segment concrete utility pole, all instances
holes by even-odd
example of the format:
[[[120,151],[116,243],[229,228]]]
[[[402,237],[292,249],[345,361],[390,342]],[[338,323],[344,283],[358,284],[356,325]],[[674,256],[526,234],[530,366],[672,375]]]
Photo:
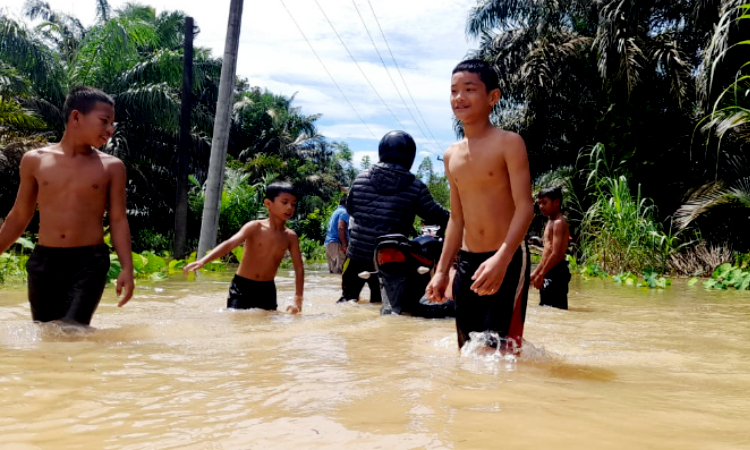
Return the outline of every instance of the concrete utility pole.
[[[175,232],[173,254],[176,259],[184,259],[187,253],[186,245],[187,239],[188,195],[188,180],[189,174],[190,152],[192,146],[191,129],[191,122],[193,79],[193,47],[194,21],[192,17],[185,17],[185,28],[184,57],[181,102],[180,132],[178,164],[177,194],[175,212]]]
[[[216,245],[220,205],[231,119],[230,114],[232,106],[243,6],[243,0],[231,0],[224,54],[222,64],[219,92],[216,111],[208,176],[207,180],[204,207],[198,251],[198,258],[202,257],[210,249]]]

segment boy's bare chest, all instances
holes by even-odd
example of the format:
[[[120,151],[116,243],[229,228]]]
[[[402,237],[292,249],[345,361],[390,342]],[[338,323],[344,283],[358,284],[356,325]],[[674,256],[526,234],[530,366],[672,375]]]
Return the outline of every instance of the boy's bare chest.
[[[36,175],[40,195],[68,195],[97,196],[108,191],[110,179],[109,175],[102,164],[88,161],[77,164],[62,164],[51,161],[42,161]]]
[[[507,169],[504,160],[499,152],[479,151],[470,151],[465,149],[455,153],[452,157],[449,164],[449,169],[452,176],[456,183],[460,187],[466,187],[503,183],[508,179]]]
[[[263,231],[252,237],[250,241],[245,243],[246,248],[251,248],[256,254],[261,255],[275,256],[280,255],[281,258],[288,249],[288,240],[285,234],[281,234],[277,232],[263,232]]]

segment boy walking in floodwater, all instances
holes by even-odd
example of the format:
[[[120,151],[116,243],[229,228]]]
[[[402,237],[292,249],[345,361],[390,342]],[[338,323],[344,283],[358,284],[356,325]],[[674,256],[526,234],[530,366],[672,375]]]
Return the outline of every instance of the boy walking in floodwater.
[[[40,220],[38,242],[27,263],[28,281],[28,295],[33,320],[40,322],[59,321],[88,325],[100,301],[106,282],[110,263],[108,246],[104,244],[103,217],[107,211],[113,244],[123,269],[117,279],[117,295],[122,295],[118,307],[126,304],[132,296],[134,285],[130,233],[126,213],[126,174],[124,165],[117,157],[96,150],[106,144],[114,132],[114,101],[110,96],[95,88],[79,87],[71,90],[63,106],[66,128],[60,143],[25,153],[20,164],[20,184],[15,203],[0,231],[0,253],[6,251],[24,231],[31,220],[38,205]]]
[[[291,256],[295,272],[296,292],[293,305],[287,306],[286,311],[294,314],[301,312],[303,299],[304,277],[304,270],[298,238],[295,232],[287,228],[285,224],[294,215],[297,199],[291,184],[286,182],[273,182],[266,187],[264,204],[268,211],[268,219],[248,222],[232,237],[215,248],[201,259],[186,266],[183,272],[197,271],[209,262],[225,255],[244,242],[244,253],[237,272],[230,286],[226,308],[241,309],[257,308],[269,310],[277,310],[277,294],[274,280],[282,259],[288,250]]]
[[[540,263],[531,275],[531,285],[540,290],[540,305],[556,307],[562,309],[568,309],[568,286],[571,276],[565,256],[567,250],[569,238],[569,229],[568,224],[561,210],[562,196],[562,191],[560,187],[542,189],[537,195],[537,200],[541,213],[550,219],[544,230],[544,242],[542,259]]]
[[[451,213],[441,258],[435,274],[427,288],[427,296],[434,301],[444,301],[449,278],[449,271],[458,252],[457,269],[453,289],[456,306],[456,321],[459,349],[469,340],[471,332],[484,332],[486,346],[499,346],[488,332],[496,333],[504,341],[503,348],[515,351],[521,346],[529,284],[530,260],[524,238],[533,216],[533,207],[528,159],[523,139],[517,134],[495,128],[488,118],[500,98],[499,81],[493,68],[482,60],[467,60],[458,64],[453,71],[451,82],[451,106],[457,120],[462,121],[465,138],[449,147],[444,154],[445,171],[450,183]]]

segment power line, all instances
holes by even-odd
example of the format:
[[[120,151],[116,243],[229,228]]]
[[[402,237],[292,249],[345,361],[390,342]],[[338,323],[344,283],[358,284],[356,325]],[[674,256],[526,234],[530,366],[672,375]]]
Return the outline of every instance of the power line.
[[[325,18],[350,57],[376,95],[386,108],[399,124],[402,128],[406,129],[406,127],[395,114],[384,100],[367,76],[343,40],[317,0],[314,0],[316,4]]]
[[[360,115],[332,75],[321,58],[320,57],[305,34],[300,26],[283,0],[279,0],[308,45],[313,53],[320,63],[340,93],[359,119],[376,140],[378,139],[377,135],[372,130]]]
[[[407,104],[389,70],[375,42],[357,5],[356,0],[352,0],[352,2],[358,15],[369,38],[386,72],[398,95],[414,122],[417,126],[424,137],[429,141],[427,137],[427,133],[425,133],[418,121]],[[433,142],[430,142],[439,153],[440,149],[433,137]]]
[[[367,0],[376,22],[390,54],[396,68],[403,82],[407,92],[414,105],[416,109],[418,114],[424,123],[429,133],[433,140],[438,141],[435,137],[426,121],[423,116],[414,98],[398,65],[379,21],[370,0]]]

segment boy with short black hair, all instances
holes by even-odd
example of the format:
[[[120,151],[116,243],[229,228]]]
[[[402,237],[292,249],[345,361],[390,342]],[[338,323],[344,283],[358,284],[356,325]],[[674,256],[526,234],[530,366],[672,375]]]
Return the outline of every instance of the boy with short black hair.
[[[569,238],[569,228],[566,219],[561,210],[562,202],[562,190],[559,186],[540,190],[536,197],[540,212],[550,219],[545,227],[543,253],[541,262],[531,275],[531,285],[540,290],[540,305],[556,307],[562,309],[568,309],[568,286],[571,276],[566,258],[566,254]]]
[[[456,320],[459,349],[469,340],[471,332],[483,333],[485,346],[501,346],[491,335],[497,333],[505,350],[516,351],[521,347],[529,284],[530,260],[524,238],[533,216],[530,174],[524,141],[518,134],[494,128],[489,117],[500,96],[498,76],[492,67],[482,60],[466,60],[456,66],[451,77],[451,106],[456,118],[463,123],[465,138],[449,147],[444,154],[445,171],[450,183],[451,212],[442,255],[435,274],[427,289],[427,295],[434,301],[444,300],[451,266],[458,252],[457,272],[452,290],[456,303]]]
[[[66,129],[60,143],[28,152],[23,156],[20,167],[20,184],[15,204],[0,231],[0,253],[6,251],[28,226],[38,205],[40,219],[38,243],[27,263],[28,281],[28,295],[33,320],[39,322],[59,321],[88,325],[100,301],[107,279],[110,264],[109,249],[104,243],[103,218],[107,212],[113,245],[118,255],[122,270],[117,279],[117,294],[122,296],[118,306],[126,304],[132,296],[134,286],[130,233],[126,213],[126,176],[124,164],[117,157],[96,150],[105,145],[114,132],[114,100],[103,91],[90,87],[76,87],[69,92],[63,107]]]
[[[287,182],[273,182],[266,187],[264,204],[268,211],[268,219],[250,221],[228,240],[222,243],[202,258],[186,266],[183,272],[196,271],[209,262],[227,254],[236,247],[244,243],[244,253],[236,274],[230,286],[226,308],[241,309],[257,308],[275,311],[278,307],[276,289],[274,280],[280,264],[287,251],[290,253],[295,271],[296,291],[293,305],[287,306],[286,311],[295,314],[302,311],[304,280],[304,270],[298,238],[295,232],[287,228],[285,224],[294,214],[297,202],[297,197],[291,184]]]

